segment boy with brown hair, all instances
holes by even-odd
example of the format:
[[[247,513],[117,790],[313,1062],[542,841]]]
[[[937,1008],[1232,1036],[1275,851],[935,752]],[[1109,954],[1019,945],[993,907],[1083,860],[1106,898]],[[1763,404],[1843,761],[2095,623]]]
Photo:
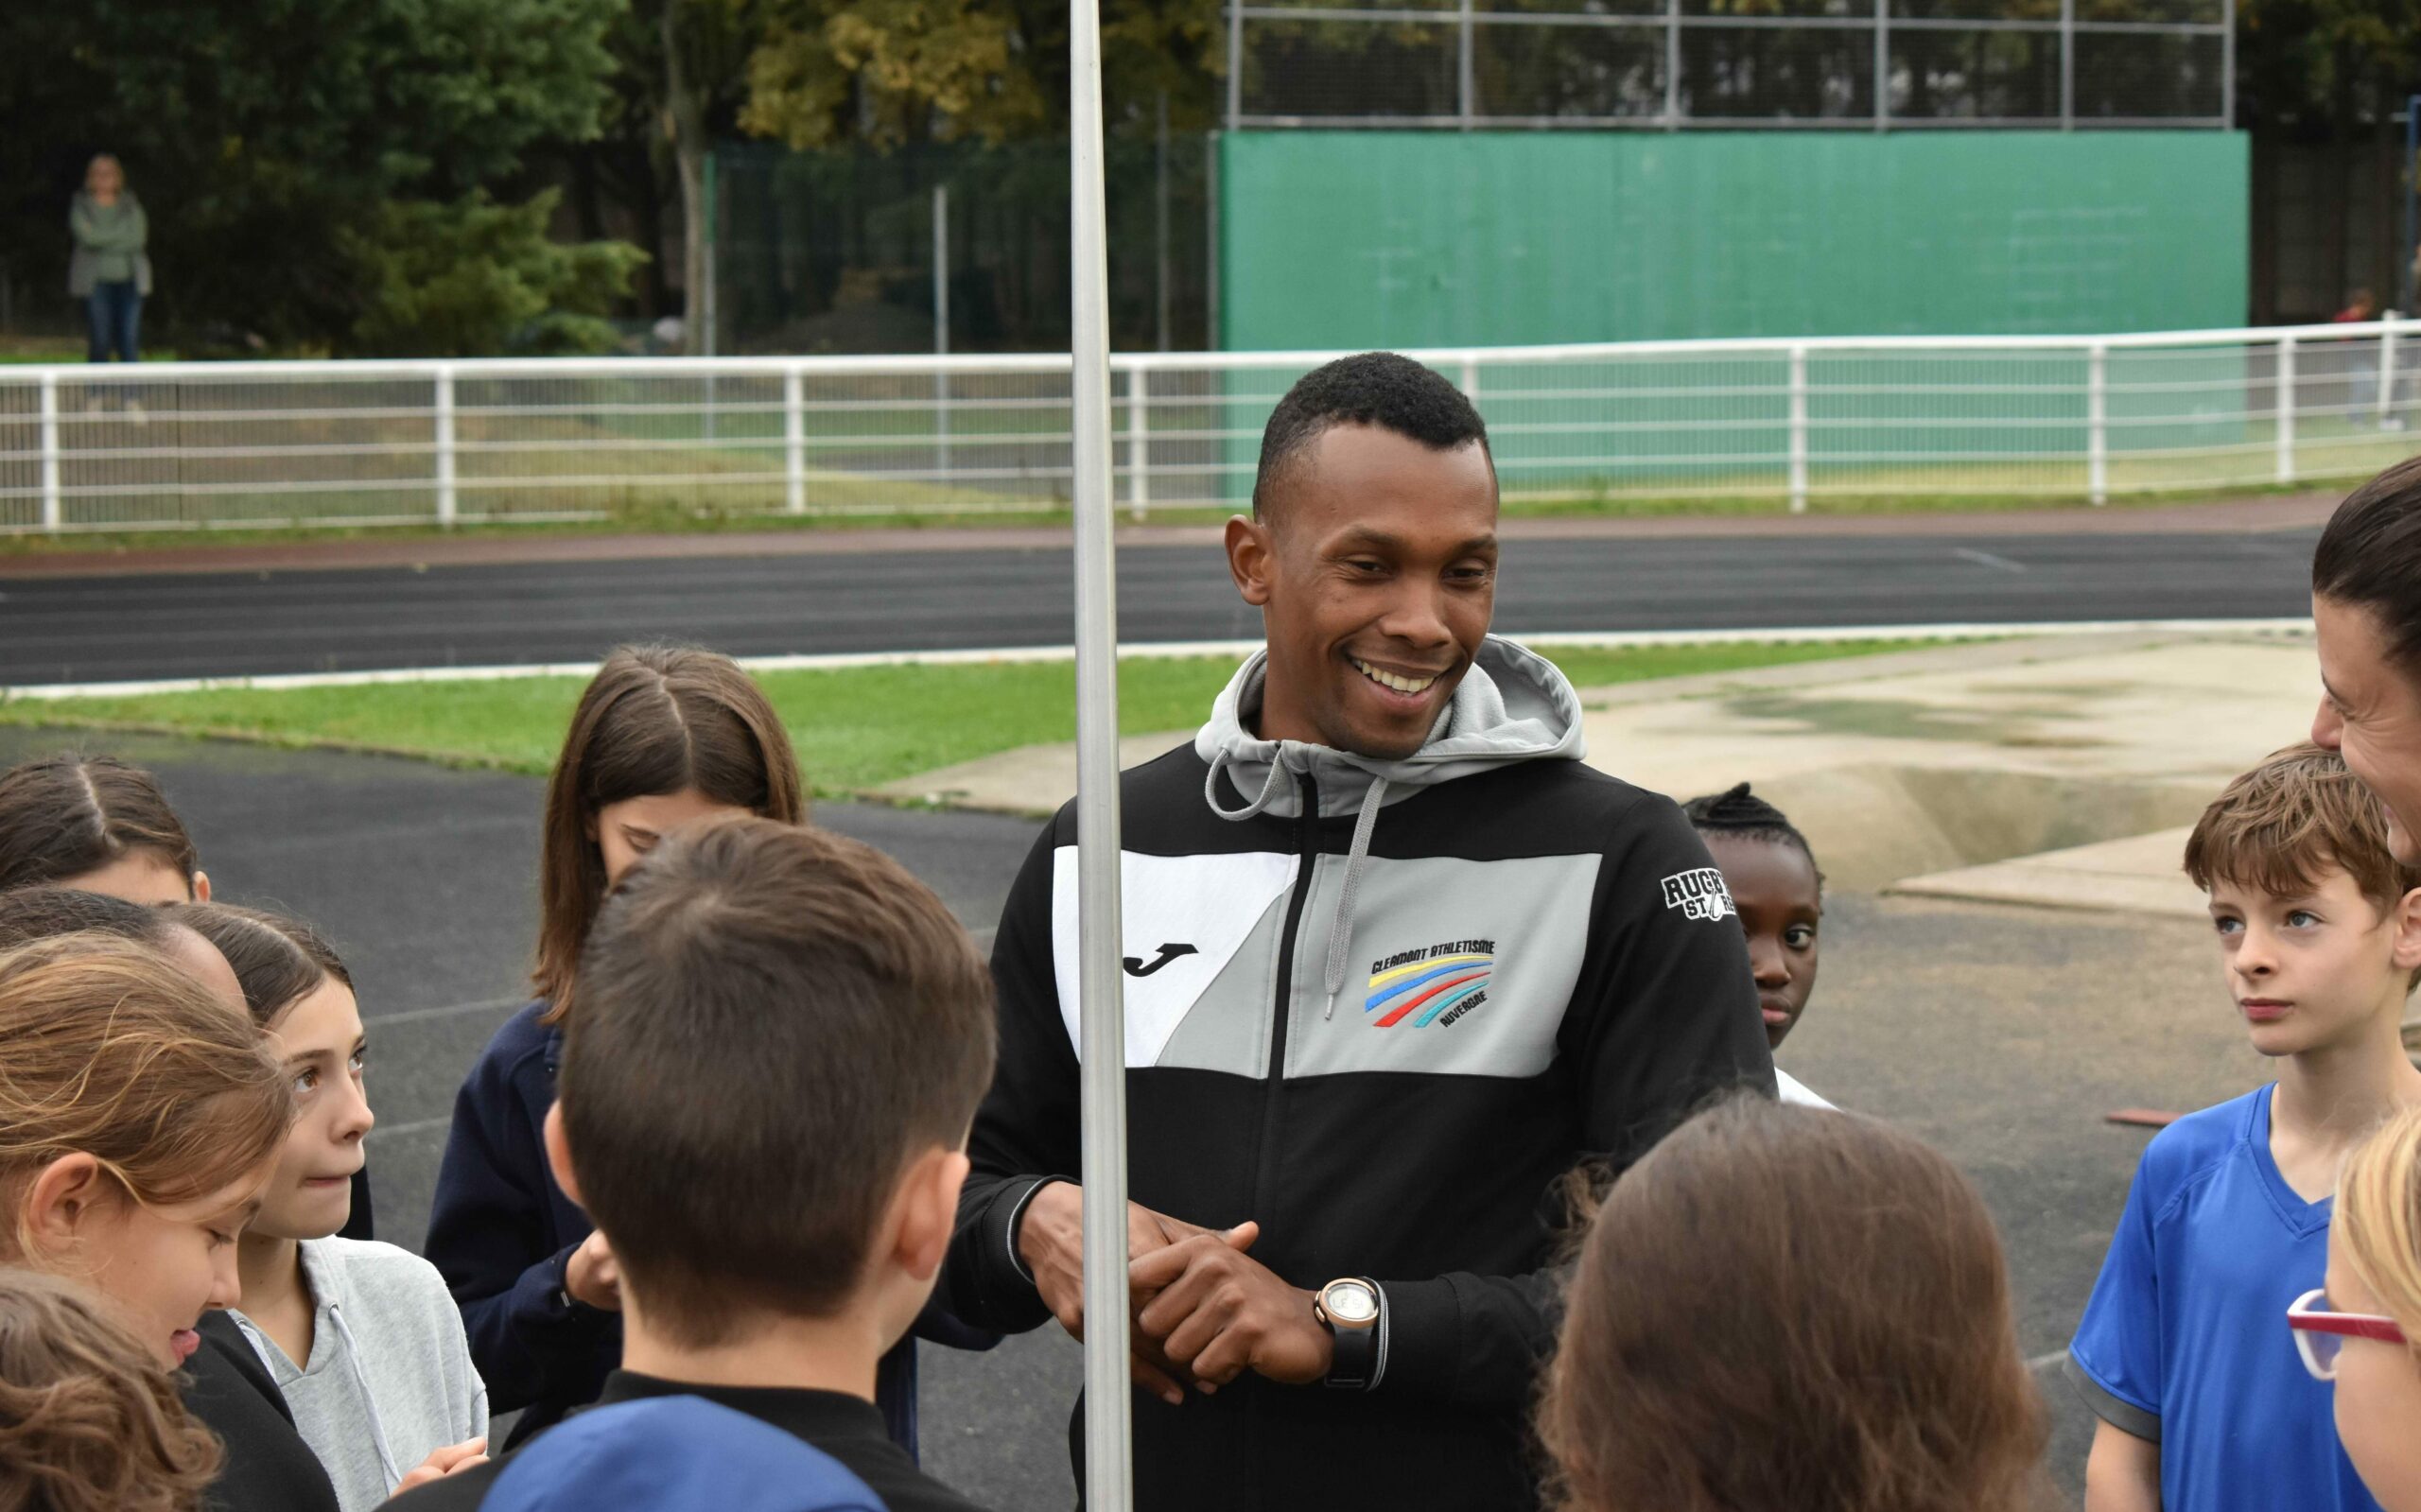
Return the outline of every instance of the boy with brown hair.
[[[907,1330],[930,1295],[952,1231],[968,1125],[993,1069],[990,974],[965,932],[932,892],[889,858],[851,840],[759,818],[739,818],[686,828],[664,841],[605,901],[579,962],[580,1009],[566,1033],[558,1100],[544,1129],[554,1175],[597,1222],[616,1263],[626,1328],[621,1366],[606,1380],[602,1406],[688,1394],[774,1426],[839,1461],[896,1512],[972,1512],[973,1504],[922,1473],[888,1435],[874,1400],[877,1362]],[[514,1490],[517,1457],[453,1476],[398,1500],[413,1512],[480,1506],[492,1485]],[[666,1434],[663,1454],[698,1456],[714,1451],[689,1434]]]
[[[2335,754],[2307,743],[2276,753],[2230,785],[2193,828],[2184,868],[2206,893],[2232,997],[2256,1051],[2279,1063],[2275,1083],[2181,1120],[2155,1137],[2147,1149],[2069,1354],[2069,1373],[2100,1418],[2087,1466],[2086,1512],[2264,1506],[2369,1510],[2375,1503],[2336,1441],[2329,1393],[2304,1371],[2280,1318],[2300,1295],[2321,1284],[2339,1161],[2387,1117],[2421,1103],[2421,1077],[2399,1044],[2399,1020],[2421,962],[2421,873],[2391,854],[2384,808]]]

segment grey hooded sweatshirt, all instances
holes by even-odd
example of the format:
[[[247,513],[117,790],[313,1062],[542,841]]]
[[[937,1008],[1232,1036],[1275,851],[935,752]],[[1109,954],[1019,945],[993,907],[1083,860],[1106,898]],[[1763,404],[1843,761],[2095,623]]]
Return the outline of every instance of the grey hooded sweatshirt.
[[[305,1279],[316,1306],[310,1360],[299,1365],[240,1312],[231,1312],[287,1399],[298,1432],[321,1460],[337,1490],[341,1512],[368,1512],[387,1500],[403,1475],[437,1449],[487,1434],[489,1415],[486,1390],[471,1362],[460,1313],[437,1271],[427,1261],[389,1243],[327,1238],[299,1244]]]
[[[1745,944],[1719,874],[1677,805],[1583,766],[1579,702],[1554,665],[1506,639],[1488,638],[1420,751],[1394,761],[1255,735],[1266,663],[1257,655],[1230,681],[1194,741],[1123,775],[1122,886],[1130,1194],[1143,1206],[1209,1227],[1260,1222],[1252,1256],[1296,1288],[1365,1277],[1383,1294],[1373,1377],[1366,1390],[1280,1385],[1252,1375],[1175,1409],[1139,1393],[1133,1409],[1136,1502],[1158,1512],[1402,1505],[1429,1512],[1507,1512],[1536,1500],[1523,1425],[1556,1324],[1558,1283],[1550,1268],[1564,1175],[1584,1159],[1625,1164],[1709,1095],[1738,1084],[1774,1086]],[[996,940],[1000,1068],[969,1138],[972,1164],[944,1283],[951,1309],[969,1324],[1020,1330],[1049,1317],[1015,1250],[1019,1216],[1038,1187],[1079,1169],[1074,806],[1048,827],[1010,894]]]

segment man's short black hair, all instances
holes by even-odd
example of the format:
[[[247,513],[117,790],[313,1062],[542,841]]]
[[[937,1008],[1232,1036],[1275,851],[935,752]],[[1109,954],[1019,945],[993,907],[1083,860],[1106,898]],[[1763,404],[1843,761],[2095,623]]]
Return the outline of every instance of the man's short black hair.
[[[2379,623],[2390,655],[2409,672],[2421,671],[2421,457],[2391,466],[2350,494],[2335,511],[2316,547],[2310,584],[2315,595],[2370,612]]]
[[[1265,427],[1252,499],[1254,517],[1268,520],[1273,480],[1320,434],[1334,426],[1353,424],[1380,426],[1441,452],[1475,442],[1488,452],[1486,426],[1475,407],[1454,384],[1425,365],[1392,352],[1368,352],[1335,359],[1302,376],[1277,404]]]

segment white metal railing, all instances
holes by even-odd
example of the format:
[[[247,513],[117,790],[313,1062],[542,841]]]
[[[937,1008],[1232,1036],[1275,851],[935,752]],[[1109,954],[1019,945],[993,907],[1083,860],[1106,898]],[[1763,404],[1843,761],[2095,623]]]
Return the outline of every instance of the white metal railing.
[[[318,361],[0,367],[0,532],[594,519],[655,512],[922,516],[1064,511],[1071,470],[1068,357],[1046,356]],[[2355,324],[2071,337],[1752,339],[1416,351],[1480,404],[1508,500],[1785,499],[1794,510],[1827,500],[1911,495],[2105,500],[2114,494],[2230,490],[2365,476],[2421,447],[2421,320]],[[1247,498],[1268,408],[1301,373],[1336,353],[1123,354],[1111,358],[1116,496],[1132,513],[1228,508]]]

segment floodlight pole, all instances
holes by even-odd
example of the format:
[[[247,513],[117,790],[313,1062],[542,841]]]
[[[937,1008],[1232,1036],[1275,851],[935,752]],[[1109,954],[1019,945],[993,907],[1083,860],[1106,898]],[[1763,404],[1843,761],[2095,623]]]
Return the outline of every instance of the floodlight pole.
[[[1072,472],[1078,768],[1078,873],[1085,1395],[1086,1504],[1089,1512],[1129,1512],[1131,1503],[1128,1272],[1115,592],[1099,0],[1071,0],[1071,328]]]

